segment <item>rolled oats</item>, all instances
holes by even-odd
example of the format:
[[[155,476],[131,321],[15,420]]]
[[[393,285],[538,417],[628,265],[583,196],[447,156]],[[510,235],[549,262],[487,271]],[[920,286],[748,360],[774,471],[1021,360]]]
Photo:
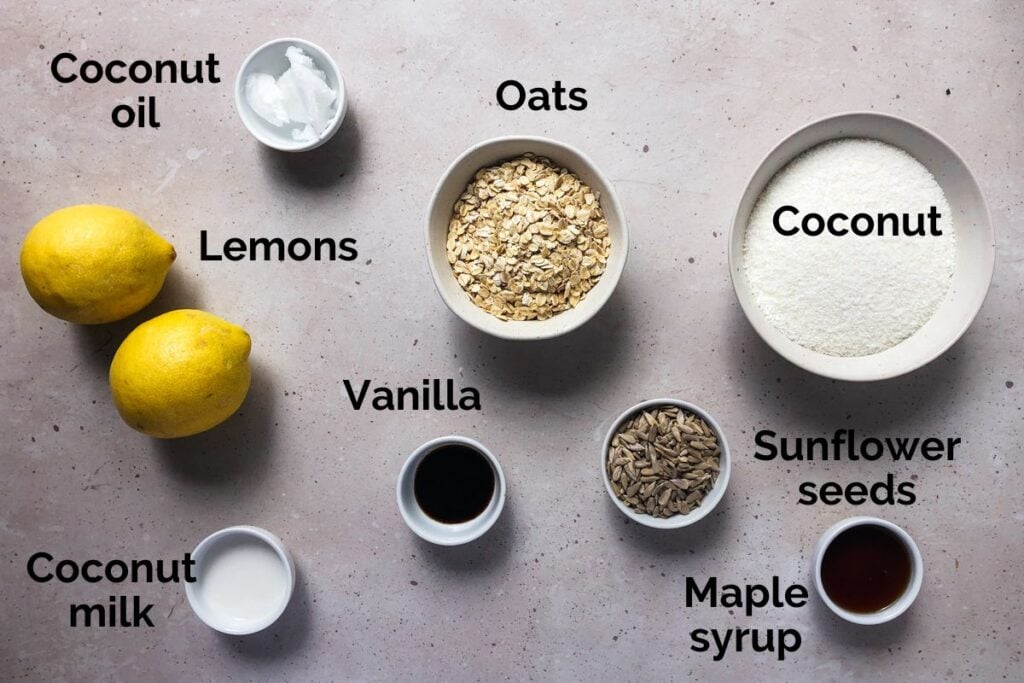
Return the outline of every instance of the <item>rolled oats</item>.
[[[608,225],[600,205],[599,193],[582,182],[576,175],[543,157],[528,154],[478,171],[453,208],[446,245],[447,257],[457,281],[476,306],[503,320],[544,320],[576,306],[596,284],[606,268],[611,246]]]

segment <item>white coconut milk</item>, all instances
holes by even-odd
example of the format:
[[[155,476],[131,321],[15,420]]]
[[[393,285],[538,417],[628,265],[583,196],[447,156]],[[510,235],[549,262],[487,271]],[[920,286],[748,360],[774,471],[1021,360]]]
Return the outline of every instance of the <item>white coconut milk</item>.
[[[209,549],[201,560],[197,578],[196,594],[205,607],[225,622],[239,629],[243,629],[276,613],[287,596],[289,585],[288,569],[282,559],[273,548],[260,538],[253,536],[239,536],[232,538],[226,538]]]

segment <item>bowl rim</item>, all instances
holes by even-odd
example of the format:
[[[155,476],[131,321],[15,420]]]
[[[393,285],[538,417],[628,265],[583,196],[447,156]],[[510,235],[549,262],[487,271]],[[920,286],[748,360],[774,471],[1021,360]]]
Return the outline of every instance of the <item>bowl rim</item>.
[[[296,575],[294,562],[286,547],[276,535],[260,527],[249,525],[235,525],[215,531],[200,541],[190,555],[195,562],[197,568],[205,554],[217,543],[229,538],[240,537],[253,537],[262,541],[273,549],[286,569],[287,575],[287,589],[281,602],[273,611],[269,612],[251,628],[234,628],[214,621],[197,594],[198,576],[196,582],[185,582],[185,594],[194,614],[210,628],[228,635],[250,635],[266,629],[278,620],[290,603],[294,590]]]
[[[333,137],[343,122],[347,109],[347,93],[345,83],[340,69],[330,53],[317,44],[307,40],[295,37],[284,37],[270,40],[258,46],[243,61],[236,74],[234,88],[234,100],[237,113],[247,131],[261,143],[275,150],[287,152],[299,152],[312,150],[324,144]],[[290,141],[295,144],[285,144],[287,137],[276,138],[268,136],[262,131],[250,125],[243,114],[243,107],[250,108],[245,99],[243,78],[256,55],[269,48],[284,43],[293,44],[316,53],[316,60],[319,66],[328,70],[336,77],[338,85],[337,108],[334,116],[325,131],[315,140],[306,142]]]
[[[858,515],[845,518],[829,527],[821,536],[816,547],[813,571],[814,584],[819,596],[829,609],[844,620],[861,625],[876,625],[886,623],[895,619],[907,611],[916,600],[923,583],[924,567],[923,557],[914,539],[905,529],[894,523],[878,517],[865,515]],[[840,534],[853,527],[869,525],[877,526],[887,529],[901,540],[911,559],[912,577],[904,593],[893,603],[880,611],[871,613],[860,613],[849,611],[835,604],[824,589],[821,577],[821,568],[825,552],[831,544]]]
[[[948,351],[965,334],[980,312],[988,295],[994,274],[996,241],[994,228],[988,204],[975,175],[966,161],[945,139],[930,129],[901,116],[885,112],[865,110],[849,110],[817,118],[800,126],[784,136],[764,154],[748,176],[736,202],[727,242],[727,256],[730,279],[735,297],[748,322],[766,345],[793,365],[816,375],[835,380],[854,382],[871,382],[896,378],[918,370]],[[858,372],[830,371],[826,365],[820,367],[794,355],[773,343],[766,331],[767,322],[757,320],[750,315],[737,285],[737,278],[741,276],[734,252],[734,243],[737,233],[745,233],[747,224],[740,225],[740,214],[744,200],[754,180],[766,163],[784,144],[816,127],[854,117],[887,120],[913,129],[931,138],[944,148],[966,171],[965,179],[978,199],[984,220],[978,229],[983,230],[987,241],[991,246],[984,286],[985,294],[960,327],[933,351],[920,357],[917,361],[902,367],[876,367],[870,371],[866,369]],[[788,158],[779,170],[783,168],[799,155],[824,142],[863,136],[839,135],[803,148]],[[832,357],[806,349],[823,359]],[[871,354],[860,358],[868,359],[878,354]],[[893,145],[911,154],[906,148]],[[750,305],[757,306],[756,302],[750,301]]]
[[[614,187],[611,182],[589,156],[573,145],[544,136],[512,134],[489,138],[474,144],[457,156],[446,168],[440,177],[431,195],[427,208],[425,223],[425,239],[428,264],[436,290],[447,307],[455,316],[478,331],[494,337],[510,341],[537,341],[555,338],[575,331],[594,318],[604,307],[611,298],[619,283],[629,255],[629,229]],[[513,332],[507,326],[497,330],[486,328],[476,320],[463,315],[441,285],[442,277],[451,277],[449,272],[441,272],[433,256],[431,217],[443,191],[455,170],[466,158],[480,150],[506,142],[543,144],[559,148],[581,160],[587,171],[598,179],[606,189],[603,194],[608,197],[608,205],[601,201],[601,206],[607,216],[609,212],[613,213],[622,233],[622,260],[615,270],[606,269],[600,281],[607,277],[613,278],[607,293],[592,310],[583,315],[574,323],[561,329],[544,323],[555,320],[566,311],[543,321],[511,321],[534,325],[535,331],[528,334]],[[592,290],[587,295],[588,299],[593,294]],[[515,155],[500,159],[512,159]],[[491,315],[481,310],[482,315]]]
[[[719,424],[708,411],[694,404],[679,399],[669,398],[655,398],[642,401],[623,412],[613,421],[603,441],[599,459],[599,464],[606,492],[619,511],[635,522],[644,526],[657,529],[674,529],[683,528],[694,524],[709,516],[723,499],[731,477],[731,452],[724,432]],[[620,500],[613,491],[606,466],[607,456],[613,437],[624,421],[649,407],[671,405],[692,413],[703,419],[714,431],[719,440],[721,450],[719,475],[711,491],[717,492],[714,500],[708,505],[703,504],[688,514],[677,513],[669,518],[660,518],[636,512]]]
[[[506,502],[507,488],[506,478],[496,456],[485,446],[475,439],[455,434],[433,438],[419,446],[406,458],[397,478],[396,497],[400,515],[409,529],[422,539],[433,544],[450,547],[467,544],[478,539],[490,530],[501,516]],[[439,447],[452,444],[457,444],[469,447],[481,453],[489,462],[495,474],[495,500],[494,507],[481,513],[478,517],[460,524],[444,525],[451,527],[458,532],[451,535],[435,534],[427,527],[419,523],[413,516],[403,491],[411,485],[417,467],[425,456]]]

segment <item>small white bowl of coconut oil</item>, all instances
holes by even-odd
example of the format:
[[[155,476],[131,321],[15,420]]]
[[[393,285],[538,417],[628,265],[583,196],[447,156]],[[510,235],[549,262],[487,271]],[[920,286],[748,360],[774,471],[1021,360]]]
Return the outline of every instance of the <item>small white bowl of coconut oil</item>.
[[[257,48],[242,64],[235,82],[235,102],[240,117],[251,134],[262,143],[274,149],[291,152],[307,151],[323,145],[338,131],[345,116],[347,104],[345,85],[339,67],[327,52],[311,42],[295,38],[283,38],[270,41]]]
[[[186,596],[195,614],[211,628],[229,635],[247,635],[263,630],[275,622],[285,610],[293,592],[296,572],[292,558],[278,537],[266,530],[255,526],[233,526],[216,532],[201,541],[191,555],[195,565],[196,582],[185,583]]]

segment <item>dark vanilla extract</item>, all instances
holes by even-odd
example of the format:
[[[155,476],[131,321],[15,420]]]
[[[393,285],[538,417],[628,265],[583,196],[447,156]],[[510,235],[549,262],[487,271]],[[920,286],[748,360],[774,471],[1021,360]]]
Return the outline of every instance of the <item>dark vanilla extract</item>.
[[[414,494],[419,507],[431,518],[442,523],[453,524],[467,522],[479,516],[487,508],[493,497],[495,488],[495,474],[489,460],[476,449],[460,444],[442,445],[428,453],[418,464],[414,478]]]
[[[885,609],[897,601],[909,587],[912,570],[910,552],[900,538],[886,528],[875,524],[864,524],[848,528],[835,537],[825,551],[822,559],[821,574],[822,585],[831,600],[842,609],[857,613],[874,613]]]

